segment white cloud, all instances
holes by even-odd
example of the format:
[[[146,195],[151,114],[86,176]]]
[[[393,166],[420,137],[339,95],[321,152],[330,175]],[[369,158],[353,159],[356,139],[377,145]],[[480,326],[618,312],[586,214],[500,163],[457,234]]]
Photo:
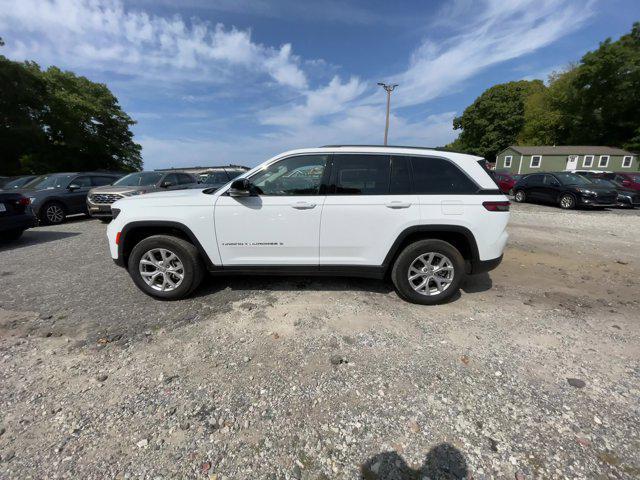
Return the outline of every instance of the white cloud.
[[[332,66],[316,60],[297,58],[290,43],[276,47],[254,42],[251,31],[174,16],[152,15],[140,9],[127,8],[118,0],[0,0],[0,31],[8,42],[4,49],[12,58],[34,58],[85,71],[115,72],[124,75],[131,86],[140,78],[154,86],[174,81],[182,88],[185,80],[208,86],[217,83],[230,87],[212,92],[210,88],[177,91],[176,97],[184,102],[197,103],[207,98],[220,98],[233,89],[233,99],[246,100],[235,117],[215,112],[203,124],[223,119],[214,129],[203,127],[201,131],[216,132],[217,140],[202,137],[161,139],[154,135],[142,136],[143,154],[150,167],[175,164],[232,162],[253,164],[281,150],[330,143],[380,143],[383,135],[385,94],[375,83],[382,78],[367,79],[348,73],[337,76]],[[455,0],[448,3],[425,30],[426,36],[409,57],[405,69],[389,76],[388,80],[401,84],[394,93],[390,133],[391,143],[438,146],[451,141],[455,136],[450,123],[456,112],[415,115],[415,107],[461,89],[466,82],[484,70],[527,55],[550,44],[584,25],[592,14],[592,0]],[[285,95],[262,95],[273,83],[287,87]],[[234,123],[261,133],[241,138],[233,128]],[[153,113],[149,112],[140,119],[154,120]],[[271,82],[263,82],[259,75],[270,77]],[[318,84],[320,78],[332,78],[326,83]],[[253,99],[259,99],[260,105],[252,105]],[[212,159],[212,152],[221,157]]]
[[[469,12],[469,0],[459,0],[447,6],[445,12],[452,17],[439,16],[437,24],[444,24],[454,29],[452,36],[443,41],[437,42],[427,39],[413,52],[409,66],[405,71],[393,76],[392,80],[401,85],[395,96],[397,106],[417,105],[447,94],[452,88],[491,66],[526,55],[550,44],[584,25],[585,21],[593,14],[592,1],[585,2],[569,0],[486,0],[481,4],[484,8],[478,13],[477,5]],[[371,97],[369,101],[376,102],[378,97]]]
[[[6,48],[13,57],[29,58],[35,52],[40,57],[52,62],[62,58],[66,63],[79,68],[93,69],[98,65],[101,70],[133,75],[151,76],[157,79],[170,78],[206,80],[231,68],[244,68],[247,72],[267,74],[278,84],[299,89],[307,87],[307,77],[298,65],[299,59],[294,55],[290,43],[277,48],[253,42],[250,31],[210,24],[194,19],[188,23],[179,16],[163,17],[136,10],[126,10],[119,0],[22,0],[18,2],[11,0],[0,0],[0,29],[8,39],[26,32],[30,35],[27,40],[13,42],[9,41]]]

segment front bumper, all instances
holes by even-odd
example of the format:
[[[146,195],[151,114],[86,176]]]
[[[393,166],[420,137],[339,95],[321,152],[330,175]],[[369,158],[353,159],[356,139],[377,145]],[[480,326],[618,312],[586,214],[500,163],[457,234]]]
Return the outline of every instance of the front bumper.
[[[110,205],[97,205],[87,202],[87,209],[88,213],[91,217],[100,218],[112,218],[112,213]]]
[[[503,254],[498,257],[493,259],[487,260],[477,260],[469,262],[467,269],[467,273],[474,275],[488,272],[495,269],[499,266],[503,259]]]

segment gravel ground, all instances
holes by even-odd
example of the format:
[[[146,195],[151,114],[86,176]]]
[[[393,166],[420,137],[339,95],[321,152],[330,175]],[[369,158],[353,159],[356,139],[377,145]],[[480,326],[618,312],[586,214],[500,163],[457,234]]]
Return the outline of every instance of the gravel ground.
[[[426,307],[402,302],[388,283],[358,279],[254,278],[209,279],[188,301],[157,302],[137,291],[125,271],[115,266],[108,255],[103,223],[84,219],[29,231],[20,243],[0,249],[0,478],[89,478],[330,479],[429,479],[640,478],[640,275],[640,211],[566,212],[544,206],[514,205],[505,262],[494,272],[468,279],[460,296],[444,306]]]

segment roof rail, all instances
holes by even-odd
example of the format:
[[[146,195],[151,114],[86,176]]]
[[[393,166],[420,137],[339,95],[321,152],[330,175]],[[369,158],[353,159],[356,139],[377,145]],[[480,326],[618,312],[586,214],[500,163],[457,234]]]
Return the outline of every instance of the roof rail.
[[[325,145],[318,148],[327,148],[350,147],[361,147],[384,148],[413,149],[418,150],[429,150],[445,152],[465,154],[466,155],[481,156],[479,155],[473,154],[466,152],[462,152],[448,149],[444,147],[424,147],[414,146],[392,145],[358,144],[339,144],[335,145]]]

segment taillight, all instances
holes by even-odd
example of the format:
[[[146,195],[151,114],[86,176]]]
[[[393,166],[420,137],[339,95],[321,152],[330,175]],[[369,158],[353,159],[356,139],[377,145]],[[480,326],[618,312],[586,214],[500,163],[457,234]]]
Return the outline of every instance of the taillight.
[[[115,240],[115,244],[118,245],[120,244],[121,234],[121,232],[117,232]]]
[[[26,197],[23,197],[19,199],[16,203],[21,206],[28,206],[30,203],[30,199]]]
[[[504,212],[509,211],[510,207],[510,201],[487,201],[483,202],[483,206],[489,211]]]

